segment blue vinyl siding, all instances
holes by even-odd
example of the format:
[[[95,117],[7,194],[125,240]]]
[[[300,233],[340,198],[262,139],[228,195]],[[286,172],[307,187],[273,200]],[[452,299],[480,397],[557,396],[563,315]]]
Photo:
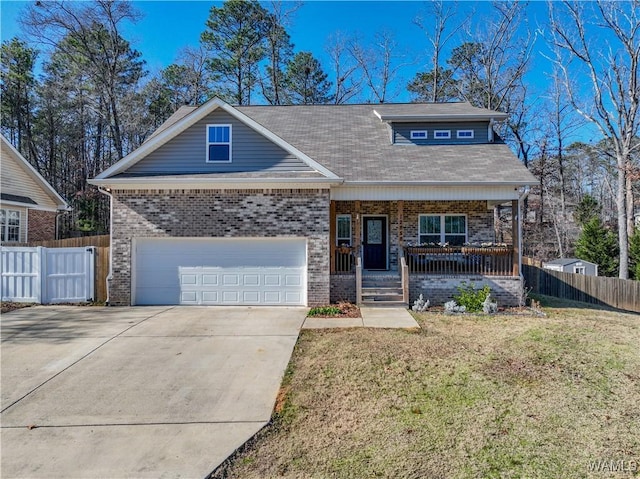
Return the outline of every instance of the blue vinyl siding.
[[[209,115],[168,142],[127,170],[126,174],[152,175],[229,172],[284,171],[313,171],[309,166],[224,111],[218,110]],[[207,125],[214,124],[232,124],[231,134],[232,162],[207,162]]]
[[[407,145],[414,144],[418,145],[439,144],[480,144],[488,142],[488,122],[448,122],[444,123],[392,123],[394,144],[403,145]],[[457,130],[474,130],[474,138],[457,138]],[[427,131],[427,139],[411,139],[411,131]],[[449,130],[451,134],[449,139],[435,138],[434,131]]]

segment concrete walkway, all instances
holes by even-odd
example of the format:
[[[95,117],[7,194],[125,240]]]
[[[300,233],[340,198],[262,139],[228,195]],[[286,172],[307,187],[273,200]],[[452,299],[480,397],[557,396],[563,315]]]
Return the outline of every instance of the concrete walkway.
[[[307,312],[307,308],[261,308],[153,307],[119,308],[49,306],[28,308],[1,315],[1,390],[2,396],[0,478],[204,478],[269,421],[283,375]]]
[[[419,329],[420,327],[408,310],[400,307],[360,307],[362,318],[316,318],[310,317],[306,318],[302,328],[307,329],[342,328],[364,327],[377,328],[414,329]]]

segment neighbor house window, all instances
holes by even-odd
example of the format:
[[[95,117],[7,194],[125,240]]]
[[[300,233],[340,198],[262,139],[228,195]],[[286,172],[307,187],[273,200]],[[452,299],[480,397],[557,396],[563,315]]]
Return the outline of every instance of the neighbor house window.
[[[474,130],[458,130],[457,133],[457,138],[460,139],[473,139],[474,137]]]
[[[462,246],[466,241],[467,234],[466,223],[466,215],[419,215],[419,243],[427,243],[442,244],[447,243],[453,246]]]
[[[423,140],[428,138],[428,134],[426,130],[411,130],[410,133],[410,139],[412,139]]]
[[[336,240],[338,246],[351,246],[351,236],[352,232],[351,227],[351,215],[337,215],[336,220],[336,227],[337,235]]]
[[[231,147],[232,143],[232,125],[207,125],[207,162],[231,162],[232,156],[232,151]]]
[[[451,137],[451,131],[449,130],[435,130],[434,133],[434,138],[437,139],[450,139]]]
[[[583,266],[575,266],[574,269],[574,273],[578,274],[582,274],[584,275],[586,274],[585,267]]]
[[[20,211],[16,210],[0,209],[0,242],[18,242],[20,239]]]

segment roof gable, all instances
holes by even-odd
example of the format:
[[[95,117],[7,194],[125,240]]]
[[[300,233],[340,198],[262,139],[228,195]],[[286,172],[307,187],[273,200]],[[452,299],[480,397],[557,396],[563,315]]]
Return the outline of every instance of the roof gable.
[[[26,160],[3,135],[0,135],[1,147],[1,182],[3,201],[31,207],[36,206],[43,209],[60,210],[69,208],[68,204],[56,191]]]
[[[215,98],[194,110],[189,112],[183,110],[184,115],[172,124],[153,136],[137,149],[109,168],[96,177],[94,183],[100,184],[102,180],[124,173],[190,128],[202,121],[217,110],[224,111],[228,115],[271,142],[281,149],[299,160],[312,170],[316,171],[326,178],[338,179],[335,174],[309,157],[263,126],[245,115],[235,108],[218,98]]]

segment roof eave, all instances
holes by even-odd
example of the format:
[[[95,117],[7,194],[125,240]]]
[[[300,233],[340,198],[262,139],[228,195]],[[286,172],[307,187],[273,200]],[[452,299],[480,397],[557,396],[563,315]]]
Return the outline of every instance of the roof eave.
[[[503,113],[487,114],[458,114],[436,115],[383,115],[375,112],[379,119],[384,122],[408,123],[409,122],[424,122],[426,123],[448,121],[456,122],[463,121],[505,121],[509,116]]]
[[[359,180],[353,181],[345,180],[342,184],[342,186],[382,186],[380,187],[389,186],[431,186],[454,187],[466,186],[470,187],[487,186],[485,187],[503,186],[515,186],[520,187],[529,186],[533,186],[538,183],[534,181],[517,180],[511,181],[478,181],[472,182],[466,181],[357,181]]]

